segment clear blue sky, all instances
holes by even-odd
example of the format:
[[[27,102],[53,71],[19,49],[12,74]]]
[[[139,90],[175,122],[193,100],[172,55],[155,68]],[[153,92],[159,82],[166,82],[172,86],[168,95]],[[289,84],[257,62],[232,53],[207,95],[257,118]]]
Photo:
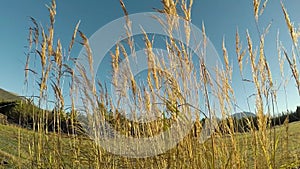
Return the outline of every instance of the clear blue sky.
[[[0,76],[0,88],[21,94],[23,89],[25,56],[26,49],[23,47],[27,45],[28,28],[30,24],[29,17],[30,15],[44,25],[48,23],[48,12],[45,4],[50,2],[50,0],[11,0],[2,2],[0,8]],[[201,28],[202,20],[205,25],[207,35],[215,46],[221,57],[222,55],[221,45],[224,35],[226,39],[226,46],[228,50],[230,58],[234,66],[234,84],[239,105],[246,110],[245,97],[251,94],[252,89],[242,89],[239,76],[235,53],[235,33],[237,26],[245,48],[246,46],[245,30],[248,29],[254,41],[257,42],[257,33],[254,20],[251,0],[194,0],[192,19],[193,24]],[[106,23],[123,16],[118,0],[91,0],[87,1],[77,0],[57,0],[56,34],[55,37],[60,37],[65,48],[68,46],[74,28],[79,19],[81,21],[80,30],[84,32],[87,36],[91,35]],[[281,82],[279,72],[276,45],[276,32],[280,29],[280,39],[289,51],[291,47],[291,42],[281,9],[279,0],[270,0],[264,14],[261,18],[260,27],[266,27],[269,22],[273,21],[272,27],[266,41],[266,55],[271,67],[274,78],[278,83]],[[161,8],[160,0],[124,0],[128,11],[131,14],[139,12],[152,12],[154,8]],[[300,0],[289,0],[284,2],[292,20],[296,23],[296,27],[300,22],[300,15],[299,10],[300,4]],[[294,110],[296,105],[300,105],[300,98],[297,92],[293,79],[288,86],[288,107]],[[285,93],[280,88],[279,93],[279,105],[281,110],[285,110],[286,104],[283,98]],[[78,46],[73,52],[73,56],[77,56],[80,50]],[[288,71],[286,75],[292,75]]]

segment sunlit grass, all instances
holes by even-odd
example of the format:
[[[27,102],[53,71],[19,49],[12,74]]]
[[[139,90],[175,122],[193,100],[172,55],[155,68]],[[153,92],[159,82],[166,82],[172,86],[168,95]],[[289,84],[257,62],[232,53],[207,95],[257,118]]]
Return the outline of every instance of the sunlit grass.
[[[162,60],[153,51],[153,39],[144,31],[143,36],[149,69],[147,73],[146,87],[139,89],[130,67],[128,56],[135,52],[134,38],[129,38],[115,45],[111,56],[112,62],[111,66],[112,84],[117,90],[116,97],[125,101],[134,100],[133,108],[145,107],[146,112],[156,112],[160,119],[148,123],[140,124],[124,119],[122,105],[113,103],[103,84],[94,81],[93,54],[87,37],[79,28],[79,23],[75,26],[66,55],[60,40],[55,38],[55,28],[56,4],[54,0],[49,6],[50,22],[46,30],[32,17],[33,26],[29,29],[28,52],[25,73],[25,83],[30,79],[29,72],[37,79],[38,97],[37,106],[43,108],[50,104],[54,107],[50,115],[48,111],[32,111],[33,125],[33,131],[11,126],[0,125],[0,160],[7,161],[10,165],[22,168],[278,168],[299,167],[300,122],[289,124],[287,119],[281,127],[271,127],[269,122],[277,105],[277,89],[272,77],[272,72],[264,52],[265,44],[265,38],[271,25],[267,25],[265,29],[261,32],[257,47],[253,45],[252,32],[246,30],[246,48],[242,46],[238,30],[235,37],[231,37],[236,40],[236,53],[242,79],[243,71],[246,67],[251,69],[252,79],[247,81],[247,85],[254,87],[255,103],[255,113],[257,117],[257,128],[251,125],[251,121],[246,121],[250,131],[243,133],[236,132],[232,115],[235,98],[235,92],[232,86],[232,68],[226,47],[225,38],[222,45],[224,68],[217,68],[213,70],[208,70],[204,58],[199,58],[199,66],[195,68],[189,48],[185,44],[174,39],[172,33],[178,29],[174,16],[178,16],[185,20],[190,21],[193,1],[162,0],[163,9],[157,11],[167,16],[166,22],[159,20],[169,37],[166,41],[167,60]],[[100,146],[86,136],[74,134],[79,114],[75,104],[77,92],[81,94],[84,105],[80,113],[86,113],[87,124],[99,124],[104,120],[110,121],[113,127],[124,135],[139,138],[144,136],[151,137],[167,130],[171,122],[182,120],[189,121],[190,114],[194,113],[197,125],[177,146],[163,154],[146,158],[129,158],[108,153]],[[223,129],[217,128],[215,133],[202,144],[196,133],[202,131],[198,102],[203,102],[210,118],[214,112],[219,111],[223,119],[228,119],[220,122]],[[282,45],[278,47],[279,54],[282,52],[287,62],[296,85],[295,91],[299,91],[299,76],[297,64],[298,55],[294,51],[290,57]],[[76,38],[80,38],[80,43],[85,50],[88,67],[77,65],[76,70],[71,66],[78,62],[70,55]],[[282,4],[283,13],[296,50],[298,50],[298,34],[291,23],[286,9]],[[259,19],[267,5],[267,1],[261,1],[253,0],[253,8],[255,21],[258,28]],[[126,18],[125,31],[128,36],[132,35],[130,19],[124,3],[120,0],[121,6]],[[66,79],[70,79],[68,99],[63,94],[63,84]],[[206,45],[205,23],[202,27],[203,44],[201,54],[205,53]],[[184,35],[188,41],[192,35],[189,25],[184,25]],[[39,70],[32,70],[30,61],[33,54]],[[120,70],[119,59],[123,58],[128,69]],[[218,101],[217,109],[213,106],[210,93],[215,96]],[[96,141],[101,137],[96,129],[91,131]],[[191,105],[186,102],[186,98],[193,98],[197,105]],[[216,71],[216,78],[212,79],[210,71]],[[67,124],[69,128],[64,132],[61,124]],[[159,99],[164,108],[154,105]],[[170,117],[163,117],[163,111],[169,112]],[[67,108],[65,101],[70,99],[71,105]],[[52,131],[48,131],[49,122],[52,126]],[[162,87],[164,92],[157,93]],[[49,98],[55,99],[50,103]],[[168,60],[170,65],[165,65]]]

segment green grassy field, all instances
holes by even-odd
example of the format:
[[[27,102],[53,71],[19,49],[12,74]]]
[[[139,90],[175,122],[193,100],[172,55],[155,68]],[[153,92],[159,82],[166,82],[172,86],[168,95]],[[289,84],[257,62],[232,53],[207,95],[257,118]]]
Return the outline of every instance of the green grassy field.
[[[184,139],[176,148],[158,156],[140,159],[133,159],[117,156],[106,152],[100,148],[95,148],[96,145],[90,140],[82,137],[74,138],[64,135],[60,136],[52,134],[41,134],[14,126],[0,125],[0,167],[5,168],[29,168],[37,166],[34,162],[34,157],[32,149],[36,148],[34,143],[39,139],[43,140],[43,146],[42,154],[45,154],[42,161],[50,165],[47,167],[51,168],[52,160],[55,155],[59,155],[61,160],[58,161],[63,168],[93,168],[95,161],[98,161],[100,166],[107,168],[129,168],[133,167],[138,168],[168,168],[179,167],[192,168],[197,167],[206,168],[210,168],[207,162],[210,158],[210,151],[212,150],[210,146],[210,140],[201,145],[196,138],[191,139],[192,143],[187,144]],[[285,126],[280,126],[275,128],[277,141],[277,148],[275,152],[275,168],[295,168],[300,166],[300,122],[295,122]],[[240,158],[241,162],[241,166],[254,168],[254,163],[253,159],[254,155],[252,144],[253,138],[253,133],[240,133],[235,136],[237,143],[237,151],[242,155]],[[217,152],[228,151],[228,159],[216,158],[216,165],[223,163],[223,160],[231,161],[232,148],[230,143],[231,141],[230,136],[215,136],[215,148]],[[270,138],[274,136],[274,129],[268,130]],[[265,168],[267,164],[260,164],[257,168]],[[263,154],[259,148],[256,155],[261,155]],[[96,155],[100,153],[101,157]],[[56,154],[54,150],[58,150]],[[101,152],[96,152],[98,149]],[[231,165],[228,162],[228,167]],[[60,142],[59,147],[57,143]]]

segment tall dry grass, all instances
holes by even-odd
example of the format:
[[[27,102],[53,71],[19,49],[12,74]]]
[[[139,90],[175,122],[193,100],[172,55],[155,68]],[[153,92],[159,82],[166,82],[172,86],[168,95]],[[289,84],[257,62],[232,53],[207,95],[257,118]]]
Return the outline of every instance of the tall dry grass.
[[[42,108],[49,104],[49,99],[54,98],[53,119],[53,132],[48,131],[48,112],[39,113],[33,112],[35,133],[32,142],[19,142],[28,146],[29,156],[25,165],[29,168],[278,168],[284,163],[281,159],[289,156],[289,134],[287,121],[283,124],[287,127],[285,132],[278,131],[269,125],[270,117],[274,115],[277,103],[277,93],[276,86],[273,81],[271,70],[265,52],[265,37],[271,25],[267,25],[266,29],[260,32],[259,19],[267,5],[267,1],[253,0],[254,18],[258,28],[259,40],[258,51],[253,44],[250,31],[246,31],[247,48],[243,47],[239,31],[236,32],[236,54],[244,87],[249,86],[255,86],[255,112],[258,118],[258,131],[252,123],[250,118],[247,123],[250,128],[249,134],[241,134],[236,132],[233,120],[231,116],[236,102],[235,95],[232,85],[232,69],[224,38],[222,46],[224,65],[213,70],[208,70],[205,59],[199,58],[197,65],[193,59],[193,52],[187,47],[192,37],[191,29],[187,23],[183,26],[186,42],[180,42],[173,37],[173,32],[178,30],[178,21],[174,15],[190,22],[193,0],[187,1],[162,0],[163,9],[157,11],[166,14],[167,21],[158,20],[169,34],[166,43],[168,57],[164,60],[153,51],[153,39],[144,31],[143,35],[148,67],[147,84],[140,88],[134,76],[130,66],[129,55],[136,57],[135,41],[132,36],[131,23],[124,2],[120,0],[121,7],[126,17],[126,23],[125,28],[128,39],[117,44],[111,54],[112,83],[116,91],[117,103],[113,102],[104,84],[95,80],[93,57],[88,39],[79,29],[79,23],[76,25],[66,54],[60,40],[56,40],[55,29],[56,3],[52,0],[52,4],[48,6],[50,22],[47,31],[32,17],[33,26],[29,30],[29,50],[26,61],[25,76],[27,83],[31,72],[37,80],[39,92],[38,105]],[[75,134],[77,129],[75,124],[79,111],[86,113],[88,124],[94,127],[106,121],[110,122],[115,129],[125,135],[138,138],[154,136],[168,129],[173,122],[184,121],[196,121],[190,132],[177,146],[163,154],[153,157],[134,159],[110,154],[94,142],[83,136]],[[294,46],[294,53],[290,57],[283,46],[278,44],[281,71],[285,58],[288,63],[300,95],[299,71],[297,66],[298,52],[298,33],[292,25],[283,3],[282,9]],[[198,140],[203,127],[199,117],[205,111],[211,120],[218,110],[223,119],[221,126],[206,142],[202,143]],[[146,114],[150,112],[156,115],[157,120],[145,123],[138,123],[124,118],[126,114],[123,103],[127,102],[133,103],[131,108],[133,117],[137,117],[141,108],[145,108]],[[70,67],[77,62],[70,55],[75,42],[79,38],[86,53],[86,58],[90,67],[77,66],[76,70]],[[69,115],[71,132],[66,134],[61,131],[62,120],[66,114],[66,97],[70,98],[71,102]],[[206,42],[205,25],[202,29],[204,42],[199,55],[205,56]],[[64,96],[63,82],[67,77],[70,81],[68,96]],[[250,68],[252,72],[252,79],[245,80],[243,73],[246,68]],[[80,93],[85,106],[78,110],[75,105]],[[92,134],[95,140],[100,139],[99,130],[95,129]],[[30,66],[32,60],[40,62],[34,71]],[[218,100],[218,105],[212,105],[212,95]],[[171,114],[170,118],[164,117],[163,110]],[[206,110],[201,110],[200,102],[204,103]],[[124,57],[124,66],[120,66],[120,59]],[[211,77],[212,71],[215,71],[216,78]],[[249,59],[250,63],[245,65],[245,59]],[[300,160],[295,157],[290,157],[294,161]],[[180,130],[178,135],[185,135]],[[199,91],[196,95],[192,91]],[[195,105],[187,101],[192,100]],[[107,115],[109,107],[111,113]],[[283,50],[284,56],[280,56]],[[198,76],[196,70],[200,70]]]

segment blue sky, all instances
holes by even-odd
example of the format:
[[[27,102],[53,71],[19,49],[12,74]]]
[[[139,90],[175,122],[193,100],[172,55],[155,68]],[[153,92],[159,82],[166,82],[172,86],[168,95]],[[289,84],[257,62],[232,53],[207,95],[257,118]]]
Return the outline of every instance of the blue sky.
[[[33,17],[44,25],[48,23],[48,12],[45,6],[51,0],[11,0],[2,2],[0,9],[0,61],[0,88],[2,88],[17,93],[22,94],[23,90],[25,55],[26,50],[28,31],[30,24],[29,16]],[[223,37],[225,37],[230,60],[233,61],[234,68],[233,81],[239,105],[246,110],[245,98],[254,91],[250,88],[243,89],[241,84],[236,61],[235,48],[235,32],[238,27],[244,48],[246,45],[245,33],[248,28],[254,42],[254,45],[258,45],[257,35],[253,13],[251,0],[194,0],[192,16],[192,23],[199,27],[204,22],[207,35],[216,48],[220,56],[222,56],[221,46]],[[118,0],[105,0],[101,1],[97,0],[84,1],[80,0],[57,0],[57,6],[56,29],[56,38],[61,38],[63,45],[67,48],[72,35],[73,30],[78,20],[81,20],[80,30],[84,32],[87,36],[90,36],[101,27],[113,20],[123,16]],[[280,39],[288,50],[292,47],[291,42],[280,5],[280,1],[272,0],[268,4],[264,14],[260,19],[260,27],[264,29],[272,20],[272,26],[269,34],[266,38],[266,44],[265,48],[266,56],[270,64],[275,81],[281,82],[279,73],[277,52],[276,47],[276,36],[278,29],[280,32]],[[153,8],[161,8],[160,0],[124,0],[128,11],[131,14],[141,12],[153,12]],[[292,79],[287,87],[288,99],[288,106],[284,99],[284,92],[281,88],[278,93],[280,98],[279,103],[280,110],[284,110],[287,105],[289,109],[295,109],[296,105],[300,105],[300,98],[297,92],[294,81]],[[290,0],[284,2],[292,20],[298,28],[300,21],[300,13],[298,12],[300,5],[300,0]],[[80,52],[80,45],[77,44],[72,53],[75,58]],[[290,76],[291,72],[286,72],[286,75]],[[286,68],[289,65],[285,64]],[[249,80],[252,77],[248,76]]]

